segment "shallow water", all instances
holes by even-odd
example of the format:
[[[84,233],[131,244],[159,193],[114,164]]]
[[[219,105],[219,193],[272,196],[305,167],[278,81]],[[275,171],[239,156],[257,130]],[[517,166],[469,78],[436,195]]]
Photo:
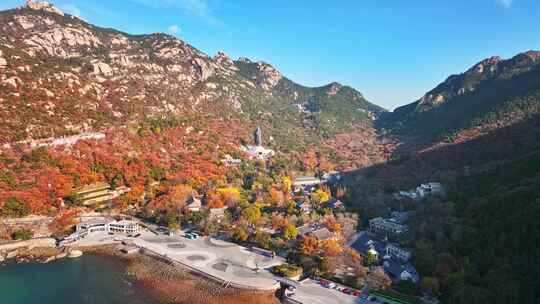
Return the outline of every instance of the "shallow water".
[[[122,304],[126,303],[135,304],[149,303],[142,300],[139,293],[135,294],[135,288],[123,278],[122,273],[123,267],[116,259],[91,255],[85,255],[75,259],[63,259],[47,264],[39,264],[35,263],[27,264],[9,264],[5,266],[0,266],[0,304],[69,304],[73,303],[84,304]]]

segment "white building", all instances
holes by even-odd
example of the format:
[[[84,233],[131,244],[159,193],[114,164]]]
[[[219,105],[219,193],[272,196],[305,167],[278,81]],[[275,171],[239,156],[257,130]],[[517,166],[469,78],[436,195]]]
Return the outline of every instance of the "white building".
[[[132,234],[139,232],[140,227],[139,226],[137,222],[128,220],[120,220],[122,221],[117,221],[108,223],[107,226],[108,229],[107,232],[121,233]]]
[[[386,251],[387,255],[390,255],[396,258],[398,258],[402,260],[407,261],[409,260],[411,256],[411,252],[409,250],[402,248],[401,247],[397,245],[392,243],[388,243],[386,247]]]
[[[297,207],[301,212],[306,213],[311,213],[312,209],[312,205],[307,202],[298,202],[297,205]]]
[[[310,192],[310,190],[314,190],[316,186],[320,185],[324,183],[324,181],[316,177],[312,176],[299,176],[295,178],[294,179],[292,184],[295,192],[299,192],[303,189],[305,191]]]
[[[391,219],[385,219],[381,217],[377,217],[369,220],[369,228],[371,232],[381,234],[388,234],[401,235],[408,232],[408,226]]]
[[[192,196],[187,200],[186,205],[186,206],[189,211],[196,212],[200,211],[202,207],[202,203],[200,199],[193,196]]]
[[[81,223],[77,225],[75,232],[70,235],[65,237],[60,243],[61,246],[66,245],[73,243],[94,233],[100,232],[134,234],[139,232],[140,228],[139,224],[135,221],[127,220],[113,221],[99,220],[94,221],[90,221]]]
[[[341,173],[338,171],[329,171],[331,172],[324,173],[322,177],[323,180],[327,182],[336,182],[340,180],[341,180]]]
[[[248,145],[246,146],[241,146],[241,148],[240,149],[248,154],[250,158],[256,158],[262,160],[266,160],[275,155],[275,151],[274,150],[265,148],[262,146],[257,145],[257,146]]]
[[[221,162],[225,164],[227,166],[239,166],[242,162],[242,160],[240,159],[233,158],[230,154],[226,154],[222,160],[221,158]]]
[[[433,195],[440,195],[444,193],[444,190],[441,184],[437,182],[432,182],[425,184],[421,184],[420,186],[416,188],[416,191],[420,197],[421,198],[422,198]]]
[[[445,190],[441,183],[435,182],[431,182],[424,184],[422,184],[415,189],[408,191],[400,191],[394,194],[397,199],[405,198],[409,198],[415,200],[420,200],[426,198],[430,196],[441,196],[445,195]]]
[[[228,208],[229,207],[225,206],[221,208],[214,208],[210,209],[209,219],[214,219],[219,221],[225,217],[225,212]]]

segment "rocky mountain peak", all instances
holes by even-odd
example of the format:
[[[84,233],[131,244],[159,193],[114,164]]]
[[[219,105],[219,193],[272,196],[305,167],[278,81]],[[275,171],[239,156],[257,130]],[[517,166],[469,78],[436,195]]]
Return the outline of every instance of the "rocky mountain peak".
[[[247,64],[253,63],[252,62],[249,58],[245,57],[239,57],[237,61],[240,63]]]
[[[540,51],[537,51],[531,50],[526,52],[523,54],[531,58],[536,59],[540,58]]]
[[[276,69],[271,65],[261,61],[256,62],[256,67],[259,72],[260,77],[257,78],[257,84],[263,89],[268,91],[274,88],[279,82],[282,78],[282,74]]]
[[[500,57],[498,56],[494,56],[483,60],[475,65],[464,74],[482,74],[486,72],[494,73],[497,69],[497,65],[503,61],[504,60]]]
[[[330,83],[327,87],[327,94],[331,96],[334,95],[335,95],[340,91],[343,86],[340,84],[336,82],[332,82],[334,83]]]
[[[517,55],[508,61],[510,66],[515,67],[520,67],[520,68],[524,67],[526,68],[540,63],[540,51],[535,51],[531,50],[524,53],[520,54]]]
[[[527,72],[533,67],[540,63],[540,51],[529,51],[517,55],[510,59],[505,60],[498,56],[494,56],[483,60],[479,62],[462,74],[451,76],[437,87],[422,97],[418,102],[417,110],[424,111],[438,106],[442,104],[447,100],[457,96],[465,94],[469,92],[475,91],[480,84],[487,80],[492,80],[511,76]]]
[[[236,67],[233,60],[225,53],[221,51],[220,51],[214,56],[213,60],[218,64],[228,69],[236,70]]]
[[[37,1],[27,0],[26,3],[26,7],[33,10],[40,10],[49,12],[64,16],[64,13],[59,9],[52,4],[48,2],[42,1]]]

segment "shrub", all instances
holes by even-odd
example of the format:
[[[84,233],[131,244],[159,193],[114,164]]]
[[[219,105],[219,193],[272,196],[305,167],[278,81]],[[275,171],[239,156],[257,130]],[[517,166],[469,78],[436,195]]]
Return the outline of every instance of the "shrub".
[[[1,209],[1,215],[7,217],[15,218],[19,217],[23,217],[29,214],[29,210],[27,205],[17,199],[12,197],[12,198],[7,199],[7,200]]]
[[[33,233],[31,230],[25,229],[21,229],[15,231],[12,236],[14,240],[28,240],[32,238],[33,237]]]
[[[289,278],[297,276],[301,274],[302,272],[302,267],[288,264],[281,264],[283,265],[278,265],[273,268],[272,271],[273,273]]]

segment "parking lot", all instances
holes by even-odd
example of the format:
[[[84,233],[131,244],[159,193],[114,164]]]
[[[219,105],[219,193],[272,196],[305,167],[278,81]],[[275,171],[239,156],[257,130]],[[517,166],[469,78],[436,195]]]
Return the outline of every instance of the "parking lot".
[[[361,297],[350,295],[336,289],[324,287],[316,280],[308,279],[298,286],[293,294],[289,295],[289,298],[300,303],[321,304],[352,304],[365,303],[365,297]]]

